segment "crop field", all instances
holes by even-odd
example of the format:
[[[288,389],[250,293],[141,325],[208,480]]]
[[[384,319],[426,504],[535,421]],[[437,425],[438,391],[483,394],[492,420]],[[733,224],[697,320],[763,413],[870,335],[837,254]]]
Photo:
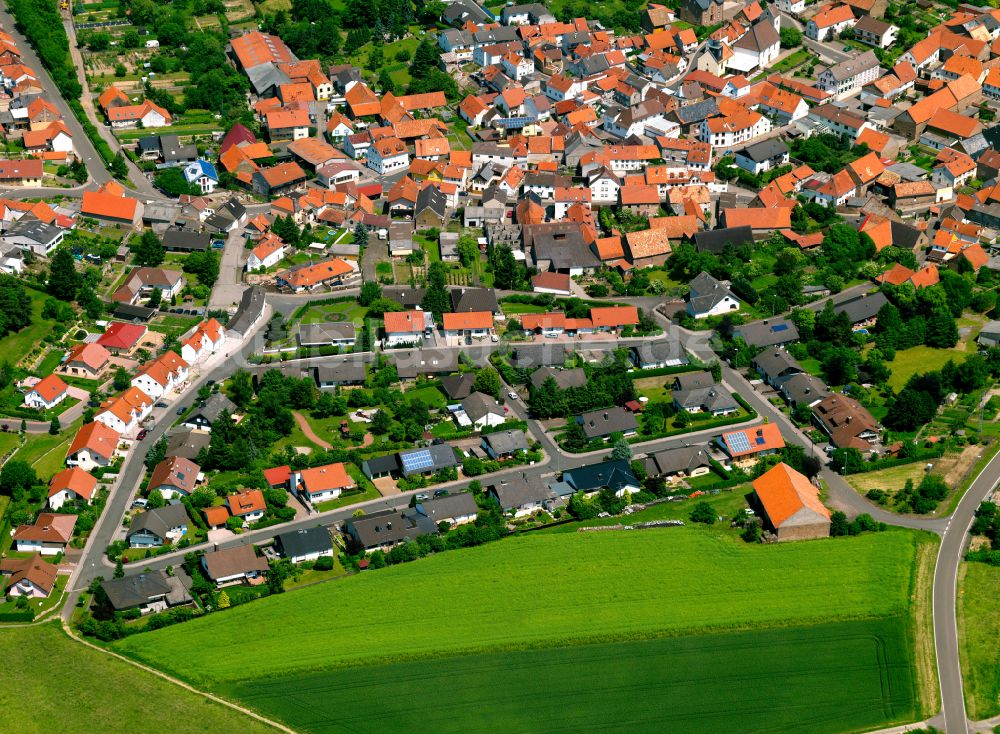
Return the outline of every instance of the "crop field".
[[[1000,622],[996,610],[997,599],[1000,595],[1000,569],[986,564],[973,562],[963,564],[958,605],[959,616],[960,652],[969,714],[971,719],[984,719],[1000,714]]]
[[[468,732],[489,728],[494,731],[669,731],[676,734],[748,731],[817,734],[869,729],[888,721],[910,720],[914,715],[914,690],[906,622],[892,618],[823,624],[810,627],[669,638],[467,656],[353,668],[224,686],[219,691],[303,732],[319,734],[401,731]]]
[[[47,734],[51,732],[117,732],[143,728],[175,734],[200,734],[207,731],[237,731],[255,734],[275,731],[271,727],[180,688],[151,674],[72,641],[54,623],[36,627],[0,630],[0,656],[5,662],[4,685],[0,703],[8,730],[24,734]]]
[[[918,534],[901,531],[776,546],[751,546],[734,539],[686,528],[653,531],[558,534],[516,537],[486,546],[451,552],[279,596],[115,643],[116,649],[200,684],[225,684],[252,676],[262,678],[352,665],[392,663],[428,657],[650,638],[670,634],[813,624],[837,619],[892,616],[906,611]],[[240,643],[247,628],[259,631],[252,647]]]

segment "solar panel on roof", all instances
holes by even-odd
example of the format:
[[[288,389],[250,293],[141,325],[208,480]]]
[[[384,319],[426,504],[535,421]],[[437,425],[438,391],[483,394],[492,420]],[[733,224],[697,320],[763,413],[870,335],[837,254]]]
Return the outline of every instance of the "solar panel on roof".
[[[788,329],[788,325],[784,323],[779,324],[771,326],[771,331],[775,333],[780,332],[786,331]]]
[[[737,454],[749,452],[752,449],[746,434],[741,432],[728,435],[728,442],[731,448],[732,452]]]
[[[432,467],[434,464],[430,451],[426,449],[403,455],[399,455],[405,472],[409,472],[418,471]]]

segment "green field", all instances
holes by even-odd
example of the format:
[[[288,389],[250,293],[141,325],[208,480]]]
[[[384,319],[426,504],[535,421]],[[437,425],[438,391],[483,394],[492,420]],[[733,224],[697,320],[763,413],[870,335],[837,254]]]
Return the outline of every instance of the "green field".
[[[20,734],[48,734],[52,732],[88,732],[92,734],[107,734],[140,728],[177,734],[200,734],[207,731],[274,732],[273,728],[174,685],[151,674],[72,641],[54,623],[38,627],[0,630],[0,656],[5,662],[4,684],[0,699],[4,720]]]
[[[975,720],[988,718],[1000,714],[1000,619],[997,614],[997,600],[1000,596],[1000,568],[974,562],[964,564],[958,604],[959,618],[960,650],[968,711],[970,718]]]
[[[833,623],[811,627],[670,638],[468,656],[345,669],[222,687],[221,692],[307,733],[409,731],[462,732],[479,731],[669,731],[676,734],[744,731],[822,733],[872,728],[882,722],[912,719],[915,708],[906,622],[894,618]]]
[[[43,338],[50,333],[54,322],[41,316],[47,296],[43,293],[27,287],[25,291],[31,299],[32,323],[20,331],[12,333],[0,339],[0,353],[13,364],[16,364],[22,359],[34,348],[42,343]]]
[[[679,528],[654,531],[527,535],[476,548],[435,555],[422,560],[275,597],[115,643],[117,649],[198,683],[220,684],[245,679],[363,664],[393,663],[425,657],[591,643],[738,628],[815,624],[836,619],[889,616],[906,612],[918,535],[902,531],[777,546],[746,545],[730,537]],[[247,627],[259,631],[254,646],[241,645]]]
[[[967,344],[967,349],[937,349],[925,346],[919,346],[908,349],[897,351],[894,360],[885,364],[893,371],[887,383],[898,393],[913,374],[935,370],[939,370],[949,360],[953,360],[956,364],[964,361],[970,353],[975,353],[977,347],[974,337]]]
[[[55,474],[65,468],[65,458],[70,443],[82,424],[82,418],[79,418],[56,435],[44,434],[27,434],[25,444],[15,453],[15,458],[25,461],[31,464],[40,478],[46,481]]]

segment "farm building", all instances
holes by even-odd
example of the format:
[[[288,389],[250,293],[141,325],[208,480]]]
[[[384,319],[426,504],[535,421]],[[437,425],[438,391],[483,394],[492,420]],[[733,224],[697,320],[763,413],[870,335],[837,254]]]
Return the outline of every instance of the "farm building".
[[[774,533],[779,541],[814,539],[830,536],[831,513],[819,500],[819,491],[804,475],[783,463],[779,463],[753,482],[753,498],[766,530]]]

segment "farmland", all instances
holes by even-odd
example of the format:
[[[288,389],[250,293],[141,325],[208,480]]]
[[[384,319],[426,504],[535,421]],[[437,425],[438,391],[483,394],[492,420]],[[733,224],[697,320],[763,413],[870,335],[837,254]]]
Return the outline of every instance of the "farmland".
[[[259,678],[359,664],[393,663],[428,657],[530,649],[729,629],[812,624],[837,619],[892,616],[906,611],[918,535],[900,531],[780,546],[750,546],[725,536],[685,529],[631,533],[559,534],[516,537],[497,544],[453,552],[272,598],[189,623],[126,639],[114,645],[121,651],[201,684],[226,684],[245,678],[249,670]],[[228,654],[248,626],[261,631],[258,643],[233,656]],[[489,610],[490,624],[483,624],[484,610]],[[705,581],[705,569],[712,569],[710,584]]]
[[[996,612],[996,603],[1000,590],[1000,569],[981,563],[965,563],[962,569],[958,604],[959,616],[960,651],[970,719],[981,719],[1000,714],[1000,625]]]
[[[5,662],[5,695],[1,697],[5,721],[16,723],[19,734],[31,734],[56,731],[69,732],[106,732],[130,730],[139,727],[189,734],[212,731],[274,732],[272,728],[180,688],[153,675],[72,641],[54,624],[31,628],[5,629],[0,634],[0,656]],[[82,689],[83,680],[89,683]]]
[[[870,728],[881,722],[914,718],[914,704],[907,625],[893,618],[824,624],[802,628],[728,633],[455,657],[344,669],[221,687],[221,692],[307,733],[407,731],[466,732],[473,718],[499,731],[584,731],[668,729],[677,733],[734,731],[822,733]],[[530,699],[528,707],[510,704]]]

